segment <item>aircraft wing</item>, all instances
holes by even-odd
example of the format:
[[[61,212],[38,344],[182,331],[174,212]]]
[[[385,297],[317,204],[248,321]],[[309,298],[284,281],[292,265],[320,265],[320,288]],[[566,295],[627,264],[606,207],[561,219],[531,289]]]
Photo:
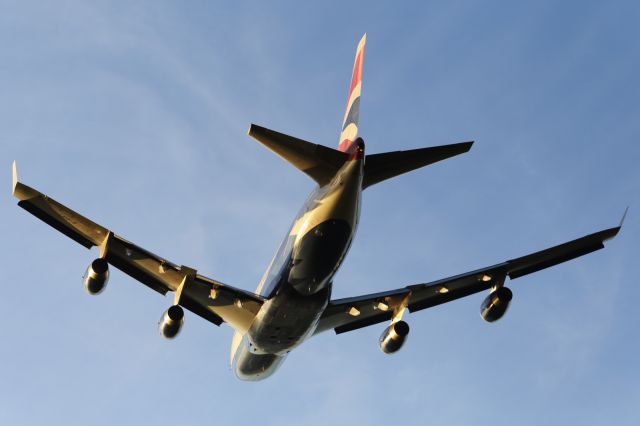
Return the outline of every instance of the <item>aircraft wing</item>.
[[[176,303],[217,325],[226,322],[238,331],[246,331],[265,300],[253,293],[238,289],[198,274],[194,269],[184,266],[179,266],[128,241],[34,189],[18,181],[15,161],[13,167],[13,195],[19,199],[18,205],[56,229],[87,248],[98,246],[101,254],[110,264],[154,290],[164,295],[169,291],[176,292]]]
[[[389,291],[331,301],[321,317],[316,333],[332,329],[338,334],[390,320],[398,310],[406,308],[413,312],[432,307],[483,291],[504,283],[505,278],[515,279],[598,250],[604,247],[604,242],[616,236],[621,227],[619,226],[591,234],[578,239],[531,254],[491,266],[451,277],[423,284],[417,284]]]

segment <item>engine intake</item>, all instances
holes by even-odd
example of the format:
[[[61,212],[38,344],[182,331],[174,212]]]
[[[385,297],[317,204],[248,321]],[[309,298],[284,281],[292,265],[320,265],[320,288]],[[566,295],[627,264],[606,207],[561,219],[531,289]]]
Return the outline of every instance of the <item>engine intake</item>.
[[[87,292],[92,295],[97,295],[103,291],[107,283],[109,276],[108,262],[102,258],[96,259],[88,266],[83,278],[83,284]]]
[[[504,287],[500,287],[489,294],[484,300],[481,305],[480,311],[483,319],[488,322],[494,322],[501,318],[505,313],[513,296],[512,291],[508,288]]]
[[[176,337],[180,331],[182,326],[184,322],[184,312],[182,308],[178,305],[173,305],[163,314],[160,320],[159,325],[159,329],[162,336],[167,339],[172,339]]]
[[[380,348],[384,353],[389,354],[397,352],[403,345],[409,332],[409,325],[404,321],[393,322],[388,328],[387,327],[380,337],[379,342]]]

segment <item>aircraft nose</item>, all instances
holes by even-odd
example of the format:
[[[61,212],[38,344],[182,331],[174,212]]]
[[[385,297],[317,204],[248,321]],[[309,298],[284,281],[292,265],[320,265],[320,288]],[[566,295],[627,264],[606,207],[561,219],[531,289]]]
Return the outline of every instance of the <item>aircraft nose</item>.
[[[238,348],[233,360],[232,366],[235,373],[238,378],[244,381],[257,381],[265,379],[274,373],[284,360],[286,356],[281,356],[273,354],[267,354],[261,355],[253,354],[244,344]]]

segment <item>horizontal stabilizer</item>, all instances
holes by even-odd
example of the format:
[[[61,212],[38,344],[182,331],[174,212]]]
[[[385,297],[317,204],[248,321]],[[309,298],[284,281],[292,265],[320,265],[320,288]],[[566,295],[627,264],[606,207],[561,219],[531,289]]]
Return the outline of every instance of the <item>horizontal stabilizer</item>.
[[[284,159],[309,176],[321,186],[331,181],[339,169],[348,160],[348,154],[321,145],[315,144],[253,124],[252,124],[247,134],[254,138]]]
[[[366,155],[364,171],[363,188],[367,187],[388,179],[451,157],[464,153],[470,150],[473,142],[466,142],[454,144],[425,148],[403,151],[398,151],[376,154]]]

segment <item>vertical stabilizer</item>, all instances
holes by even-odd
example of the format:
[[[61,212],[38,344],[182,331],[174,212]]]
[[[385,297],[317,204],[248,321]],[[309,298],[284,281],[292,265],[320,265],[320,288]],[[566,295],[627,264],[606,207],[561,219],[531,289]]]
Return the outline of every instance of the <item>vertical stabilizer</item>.
[[[362,70],[364,58],[364,51],[366,40],[366,34],[364,34],[359,43],[357,49],[352,74],[352,78],[350,83],[346,109],[341,132],[338,150],[344,152],[349,152],[352,147],[357,137],[360,105],[360,101],[362,78]]]

